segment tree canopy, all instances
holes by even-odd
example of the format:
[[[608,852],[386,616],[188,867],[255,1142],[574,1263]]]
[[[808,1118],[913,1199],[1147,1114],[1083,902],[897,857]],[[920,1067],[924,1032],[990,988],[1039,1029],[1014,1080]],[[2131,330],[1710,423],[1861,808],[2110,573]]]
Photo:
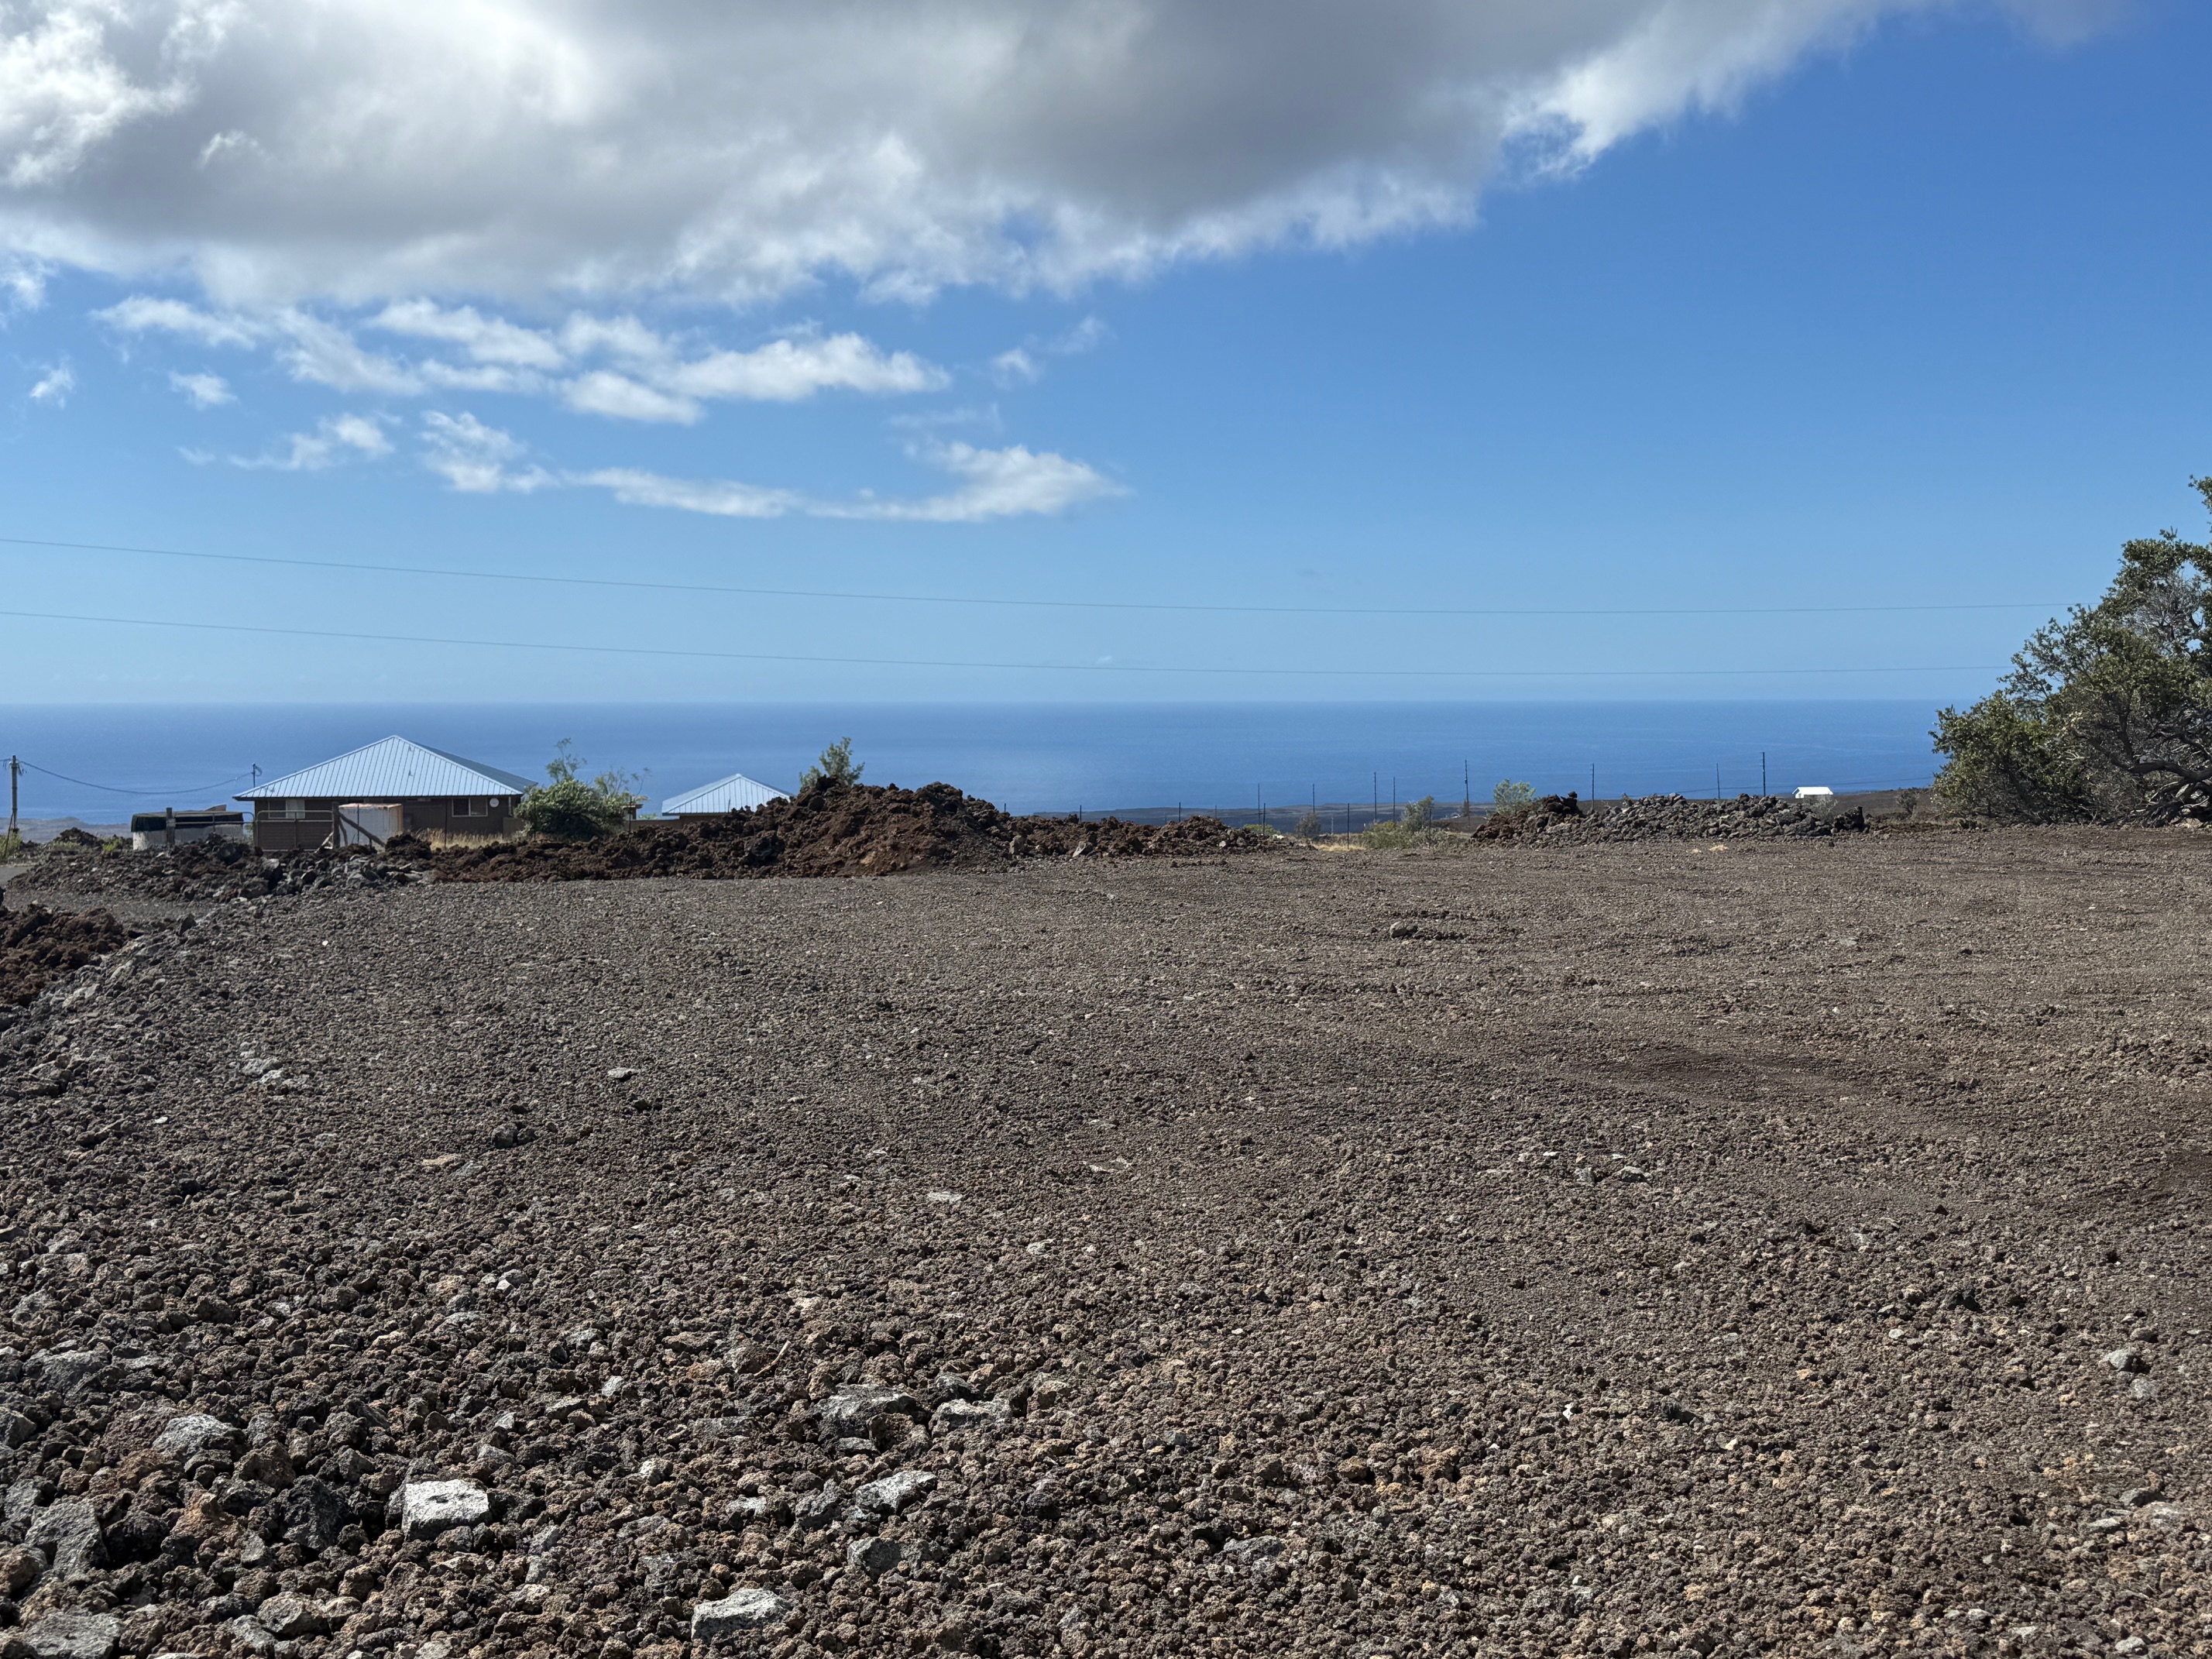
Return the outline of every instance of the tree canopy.
[[[2101,601],[2044,626],[2014,657],[2011,672],[1996,691],[1963,712],[1947,707],[1938,715],[1935,747],[1949,758],[1936,785],[1941,799],[1953,811],[2015,822],[2106,820],[2170,823],[2180,818],[2212,817],[2212,549],[2168,532],[2125,544],[2118,573]],[[2212,512],[2212,477],[2191,481]]]

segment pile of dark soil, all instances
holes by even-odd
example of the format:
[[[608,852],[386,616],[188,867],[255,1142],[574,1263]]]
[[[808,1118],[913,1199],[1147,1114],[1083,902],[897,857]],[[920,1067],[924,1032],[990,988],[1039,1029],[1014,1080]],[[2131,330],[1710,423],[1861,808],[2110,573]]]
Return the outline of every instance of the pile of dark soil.
[[[106,895],[177,902],[250,899],[307,891],[329,884],[386,885],[421,874],[419,866],[403,856],[372,858],[356,849],[297,851],[274,857],[238,842],[210,841],[142,853],[105,849],[89,836],[70,840],[67,832],[41,850],[40,857],[12,884],[18,890],[72,895]]]
[[[944,783],[916,789],[821,784],[751,811],[676,822],[642,823],[611,837],[584,842],[529,842],[501,846],[434,850],[409,837],[393,841],[387,855],[421,862],[441,880],[461,882],[600,880],[641,878],[851,877],[887,875],[911,870],[1005,865],[1011,860],[1066,856],[1152,857],[1251,850],[1267,843],[1261,836],[1204,817],[1163,826],[1079,822],[1071,817],[1017,817]]]
[[[1858,808],[1826,817],[1796,801],[1782,798],[1740,795],[1732,801],[1704,801],[1674,794],[1583,805],[1571,795],[1544,798],[1522,813],[1487,818],[1474,834],[1486,840],[1524,841],[1540,838],[1546,845],[1680,840],[1808,838],[1865,830],[1865,818]]]
[[[1520,811],[1495,812],[1481,820],[1472,833],[1477,839],[1512,841],[1546,832],[1556,825],[1569,823],[1581,817],[1583,810],[1576,792],[1562,796],[1545,796]]]
[[[77,914],[57,913],[37,905],[10,912],[0,895],[0,1007],[16,1007],[33,1000],[48,984],[124,944],[130,932],[107,911],[96,909]]]

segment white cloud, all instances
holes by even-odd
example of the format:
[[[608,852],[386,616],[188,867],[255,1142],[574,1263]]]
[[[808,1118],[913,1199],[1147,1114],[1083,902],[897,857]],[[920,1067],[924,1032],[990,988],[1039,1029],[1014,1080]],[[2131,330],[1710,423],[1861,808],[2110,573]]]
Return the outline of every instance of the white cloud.
[[[562,368],[566,357],[562,348],[544,334],[499,319],[483,317],[472,307],[446,310],[427,300],[420,299],[389,305],[368,325],[386,331],[459,345],[474,362],[542,370]]]
[[[940,523],[970,523],[1006,517],[1059,514],[1088,501],[1123,494],[1123,489],[1085,464],[1050,452],[1036,453],[1018,445],[994,450],[955,441],[921,451],[921,457],[964,481],[958,489],[940,495],[908,501],[878,501],[817,509],[819,516]]]
[[[64,362],[49,368],[27,393],[32,401],[59,407],[65,404],[76,387],[76,378],[70,364]]]
[[[208,409],[232,403],[235,399],[227,383],[221,376],[204,373],[188,374],[172,372],[168,377],[171,385],[197,408]]]
[[[430,471],[444,477],[456,492],[482,494],[505,492],[527,493],[555,482],[543,469],[534,466],[518,471],[510,467],[526,453],[525,446],[507,433],[489,426],[465,412],[456,416],[434,411],[423,416],[424,462]]]
[[[37,311],[44,302],[46,270],[44,262],[28,257],[0,258],[0,313]]]
[[[432,357],[405,361],[365,348],[349,327],[295,306],[266,312],[213,312],[179,299],[133,295],[94,316],[122,334],[164,334],[206,346],[270,349],[295,379],[349,393],[406,397],[441,390],[556,397],[574,411],[636,421],[690,423],[702,418],[706,401],[797,402],[829,391],[884,396],[934,391],[951,383],[945,371],[907,351],[886,351],[857,333],[787,336],[749,350],[708,349],[665,337],[630,316],[571,315],[557,337],[466,307],[449,309],[422,298],[391,303],[360,326],[454,348],[465,362]],[[594,356],[617,359],[623,367],[568,374]]]
[[[703,398],[784,402],[800,401],[828,389],[883,395],[938,390],[949,382],[946,374],[906,352],[885,354],[859,335],[843,333],[823,339],[781,339],[750,351],[719,351],[694,361],[669,366],[655,376],[658,384],[672,393]]]
[[[135,295],[106,309],[94,313],[96,319],[131,335],[156,332],[178,336],[206,346],[243,347],[258,343],[266,337],[265,327],[244,319],[216,315],[179,300]]]
[[[380,422],[368,417],[348,415],[325,418],[310,433],[289,434],[281,448],[258,456],[232,456],[218,458],[192,449],[183,452],[188,459],[201,465],[218,459],[245,470],[292,471],[320,471],[346,461],[380,459],[390,454],[393,447]]]
[[[1000,353],[992,360],[992,377],[1002,386],[1010,387],[1032,384],[1042,378],[1043,368],[1028,349],[1017,347]]]
[[[777,518],[805,508],[804,498],[794,493],[725,481],[688,481],[627,469],[606,469],[569,475],[567,483],[605,488],[626,504],[674,508],[711,515],[757,519]]]
[[[1467,218],[1500,155],[1522,144],[1571,166],[1685,112],[1724,108],[1797,63],[1897,15],[2002,10],[2057,38],[2096,23],[2113,0],[823,0],[803,7],[687,0],[10,0],[0,38],[0,246],[59,264],[128,274],[181,264],[225,307],[410,301],[424,294],[761,298],[841,273],[884,295],[921,295],[948,283],[1067,284],[1278,243],[1339,246]],[[538,349],[495,331],[441,338],[466,351]]]
[[[636,470],[609,469],[563,475],[562,483],[606,489],[625,503],[730,517],[775,518],[795,514],[818,518],[888,521],[969,523],[1006,517],[1058,514],[1089,501],[1123,494],[1121,488],[1085,465],[1051,453],[1035,453],[1018,446],[990,451],[957,442],[917,451],[920,457],[966,481],[945,495],[903,501],[824,501],[793,492],[727,481],[688,481]]]
[[[1088,316],[1060,335],[1041,342],[1034,340],[1000,354],[990,362],[992,376],[1001,386],[1011,387],[1032,384],[1042,379],[1045,371],[1044,358],[1082,356],[1096,349],[1110,337],[1111,331],[1097,316]]]
[[[690,424],[702,416],[703,407],[694,398],[670,395],[622,374],[604,370],[589,373],[565,384],[562,392],[562,401],[571,410],[629,420]]]

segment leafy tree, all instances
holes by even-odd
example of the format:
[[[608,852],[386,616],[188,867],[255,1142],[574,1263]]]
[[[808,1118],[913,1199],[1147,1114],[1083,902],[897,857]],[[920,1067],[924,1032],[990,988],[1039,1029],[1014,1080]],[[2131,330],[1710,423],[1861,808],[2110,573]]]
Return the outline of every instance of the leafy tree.
[[[584,840],[611,833],[633,818],[644,799],[629,787],[642,780],[640,775],[606,771],[586,783],[581,776],[584,759],[572,752],[572,741],[564,738],[557,746],[556,757],[546,767],[549,783],[531,787],[518,804],[517,816],[529,831],[556,840]]]
[[[1433,796],[1426,796],[1408,804],[1404,809],[1404,824],[1407,830],[1417,832],[1426,830],[1433,825],[1437,817],[1435,799]]]
[[[1505,780],[1498,782],[1493,792],[1493,811],[1499,814],[1509,814],[1522,811],[1533,805],[1536,799],[1534,788],[1528,783]]]
[[[1963,712],[1948,707],[1939,713],[1934,744],[1949,759],[1936,783],[1938,798],[1952,811],[2021,823],[2114,819],[2162,823],[2212,814],[2212,550],[2168,532],[2125,544],[2118,573],[2101,601],[2044,626],[2025,644],[1997,690]],[[2212,478],[2191,481],[2212,510]]]
[[[1322,821],[1316,811],[1310,809],[1298,818],[1293,828],[1293,834],[1297,837],[1310,841],[1316,839],[1322,831]]]
[[[860,781],[865,767],[852,761],[852,739],[848,737],[834,741],[827,746],[816,763],[804,773],[800,781],[802,789],[817,784],[854,785]]]

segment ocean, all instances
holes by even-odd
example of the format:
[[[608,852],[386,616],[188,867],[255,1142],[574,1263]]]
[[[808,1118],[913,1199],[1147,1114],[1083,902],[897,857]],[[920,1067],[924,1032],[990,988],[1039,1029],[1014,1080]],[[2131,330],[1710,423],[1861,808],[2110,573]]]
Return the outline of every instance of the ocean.
[[[589,765],[639,774],[650,802],[738,771],[787,790],[829,740],[850,736],[867,781],[914,786],[941,780],[1016,811],[1214,811],[1249,817],[1263,804],[1279,823],[1312,801],[1353,809],[1355,823],[1377,802],[1486,799],[1501,778],[1528,782],[1540,793],[1727,794],[1820,784],[1841,791],[1925,785],[1936,764],[1927,738],[1935,711],[1923,702],[1352,703],[1348,704],[521,704],[34,706],[0,708],[0,756],[20,756],[22,815],[112,824],[133,811],[210,805],[259,778],[267,780],[392,734],[534,777],[565,737]]]

